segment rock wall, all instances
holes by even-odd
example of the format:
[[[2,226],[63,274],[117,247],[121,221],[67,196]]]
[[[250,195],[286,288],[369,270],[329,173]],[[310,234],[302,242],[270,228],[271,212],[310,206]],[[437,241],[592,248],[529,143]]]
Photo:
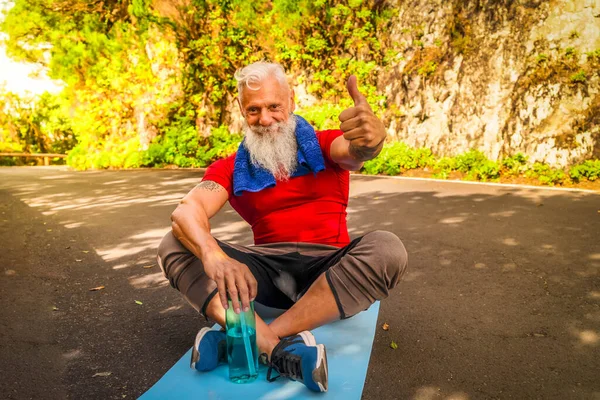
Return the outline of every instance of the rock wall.
[[[590,158],[600,158],[600,0],[555,0],[551,1],[469,0],[462,1],[414,0],[397,2],[398,14],[394,18],[390,45],[397,53],[392,64],[381,71],[378,86],[388,97],[386,120],[390,136],[413,146],[427,146],[439,155],[454,155],[477,147],[493,160],[519,152],[525,153],[533,161],[543,161],[555,165],[564,166]]]

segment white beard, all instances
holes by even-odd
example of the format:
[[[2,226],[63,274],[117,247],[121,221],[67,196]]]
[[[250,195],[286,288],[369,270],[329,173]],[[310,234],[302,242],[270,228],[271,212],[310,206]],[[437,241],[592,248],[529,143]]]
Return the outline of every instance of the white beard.
[[[244,144],[249,153],[252,163],[257,166],[264,168],[273,174],[277,180],[288,180],[297,167],[297,144],[295,132],[296,124],[296,119],[294,115],[291,115],[287,122],[279,122],[267,127],[264,127],[259,125],[249,126],[245,120],[243,123],[243,129],[245,137]]]

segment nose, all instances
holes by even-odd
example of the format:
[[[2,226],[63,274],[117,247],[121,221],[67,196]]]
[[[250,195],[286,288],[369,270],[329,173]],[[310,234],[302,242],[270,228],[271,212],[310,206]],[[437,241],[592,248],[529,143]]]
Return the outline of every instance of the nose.
[[[262,107],[260,115],[259,122],[261,126],[270,126],[274,121],[268,110],[269,109],[263,108]]]

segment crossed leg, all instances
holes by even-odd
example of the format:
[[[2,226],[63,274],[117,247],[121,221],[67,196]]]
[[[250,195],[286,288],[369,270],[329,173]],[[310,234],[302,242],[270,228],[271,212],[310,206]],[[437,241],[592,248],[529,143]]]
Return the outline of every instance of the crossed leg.
[[[407,264],[407,253],[401,241],[392,233],[381,231],[374,231],[354,240],[352,243],[328,260],[330,266],[318,276],[308,289],[289,309],[268,325],[261,319],[257,317],[257,342],[260,352],[269,355],[281,338],[293,335],[305,330],[310,330],[337,319],[349,317],[368,308],[373,302],[386,298],[405,272]],[[200,261],[169,233],[159,247],[158,258],[159,264],[172,286],[178,289],[192,306],[221,325],[225,327],[225,312],[217,296],[209,297],[215,291],[215,283],[205,275]]]

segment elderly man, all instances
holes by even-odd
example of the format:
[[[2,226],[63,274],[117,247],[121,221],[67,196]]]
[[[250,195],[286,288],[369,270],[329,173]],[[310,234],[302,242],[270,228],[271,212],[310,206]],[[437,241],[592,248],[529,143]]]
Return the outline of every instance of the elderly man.
[[[370,232],[351,241],[347,232],[346,218],[349,190],[349,171],[359,170],[365,161],[376,157],[381,150],[386,136],[383,124],[373,113],[365,98],[358,90],[356,77],[350,76],[346,85],[355,105],[339,114],[340,130],[315,131],[305,120],[294,114],[294,94],[287,82],[284,70],[279,64],[256,62],[236,72],[239,95],[237,99],[243,117],[245,137],[236,154],[216,162],[207,169],[202,181],[184,197],[172,215],[172,232],[166,235],[158,249],[158,261],[167,278],[195,309],[224,327],[229,295],[235,312],[248,309],[251,300],[261,305],[287,310],[269,324],[257,317],[257,341],[262,361],[269,366],[268,380],[274,370],[279,374],[304,383],[311,390],[322,392],[329,386],[325,345],[317,344],[310,330],[334,320],[348,318],[366,309],[375,301],[384,299],[401,278],[407,266],[407,254],[401,241],[394,234],[383,231]],[[220,241],[212,236],[209,220],[228,202],[252,226],[255,246],[241,246]],[[226,359],[224,331],[203,328],[196,336],[192,366],[200,371],[210,371]]]

